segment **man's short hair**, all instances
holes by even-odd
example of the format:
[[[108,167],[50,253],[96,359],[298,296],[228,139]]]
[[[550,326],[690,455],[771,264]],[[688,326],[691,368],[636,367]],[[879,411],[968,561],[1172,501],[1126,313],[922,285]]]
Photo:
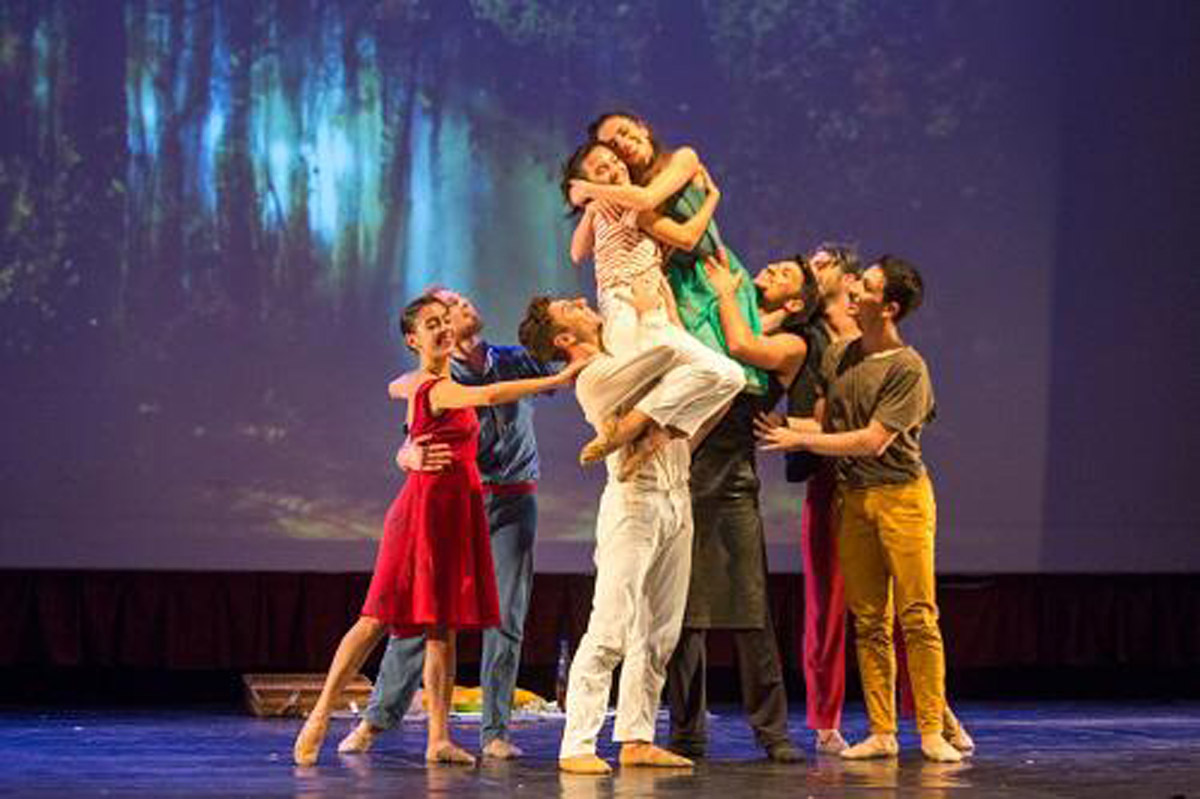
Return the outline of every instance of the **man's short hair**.
[[[564,330],[553,319],[550,314],[550,308],[553,298],[546,296],[540,296],[532,299],[529,304],[525,316],[519,326],[518,338],[522,346],[526,348],[534,358],[543,363],[566,359],[565,355],[554,342],[555,337]]]
[[[860,276],[862,269],[861,261],[857,249],[853,244],[830,241],[825,241],[814,248],[814,253],[823,251],[829,254],[838,265],[843,273],[854,276]]]
[[[883,301],[896,303],[899,309],[894,321],[898,322],[921,306],[923,298],[923,279],[914,265],[895,255],[885,254],[875,261],[874,266],[878,266],[884,274],[885,280]]]

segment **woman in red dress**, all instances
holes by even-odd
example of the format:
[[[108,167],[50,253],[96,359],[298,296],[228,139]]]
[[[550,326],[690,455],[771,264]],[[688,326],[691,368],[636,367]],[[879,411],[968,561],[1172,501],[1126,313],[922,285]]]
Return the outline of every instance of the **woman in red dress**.
[[[424,683],[429,707],[427,761],[472,764],[475,758],[450,740],[448,722],[455,670],[457,629],[477,629],[499,625],[498,601],[476,454],[479,426],[473,407],[510,403],[522,397],[569,384],[584,364],[576,364],[551,377],[508,381],[477,387],[460,386],[450,378],[450,356],[455,341],[447,306],[429,294],[410,302],[400,317],[406,345],[420,356],[420,367],[389,385],[390,396],[408,401],[408,424],[412,436],[429,434],[451,446],[453,462],[440,472],[412,472],[386,514],[384,533],[362,615],[340,641],[320,696],[294,743],[294,760],[301,766],[316,762],[334,703],[375,645],[390,631],[401,636],[425,635]]]

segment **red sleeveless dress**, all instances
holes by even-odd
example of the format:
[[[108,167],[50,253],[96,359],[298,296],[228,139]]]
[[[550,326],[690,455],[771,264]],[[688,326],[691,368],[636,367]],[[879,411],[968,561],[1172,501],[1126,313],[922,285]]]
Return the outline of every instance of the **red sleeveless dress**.
[[[429,403],[429,392],[439,379],[424,382],[415,392],[411,436],[433,433],[434,440],[451,446],[453,463],[438,473],[411,472],[385,516],[383,537],[362,614],[387,623],[395,636],[410,637],[422,634],[428,626],[444,626],[456,629],[476,629],[499,626],[498,598],[480,476],[476,462],[479,426],[474,408],[448,409],[435,417]]]

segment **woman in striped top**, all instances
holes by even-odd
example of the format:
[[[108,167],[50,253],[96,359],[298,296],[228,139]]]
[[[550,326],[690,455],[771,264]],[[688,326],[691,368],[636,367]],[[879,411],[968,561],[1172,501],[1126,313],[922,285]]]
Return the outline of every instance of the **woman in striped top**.
[[[668,329],[655,341],[686,349],[725,372],[738,372],[740,368],[724,355],[707,348],[681,328],[671,290],[663,274],[664,241],[688,247],[688,240],[703,235],[721,194],[697,161],[696,179],[706,193],[701,209],[692,219],[680,223],[653,210],[637,212],[608,201],[588,202],[582,209],[582,218],[572,242],[572,258],[577,263],[587,251],[593,252],[599,309],[604,322],[601,336],[606,350],[617,356],[640,350],[639,327],[646,323]],[[665,440],[668,431],[655,430],[650,422],[627,417],[613,420],[580,454],[581,463],[592,463],[639,438],[642,444],[632,450],[626,464],[636,465]],[[569,188],[573,179],[612,185],[631,185],[628,168],[611,148],[591,140],[577,149],[564,167],[563,192],[570,203]]]

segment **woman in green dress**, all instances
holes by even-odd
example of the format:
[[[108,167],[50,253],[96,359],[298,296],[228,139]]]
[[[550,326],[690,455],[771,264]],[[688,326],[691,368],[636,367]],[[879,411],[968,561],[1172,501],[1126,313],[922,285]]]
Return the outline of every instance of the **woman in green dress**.
[[[601,185],[578,180],[571,183],[571,201],[578,206],[588,199],[608,200],[639,211],[655,209],[680,222],[685,222],[698,212],[705,200],[703,167],[695,150],[685,145],[668,151],[660,146],[648,124],[637,116],[623,112],[610,112],[599,117],[588,127],[591,138],[610,146],[628,164],[635,186]],[[728,348],[719,318],[717,297],[704,272],[704,261],[724,247],[731,271],[742,274],[737,294],[739,307],[755,334],[761,333],[756,296],[752,280],[734,252],[723,244],[715,219],[710,221],[700,237],[690,242],[662,240],[671,249],[666,260],[667,273],[684,327],[709,347],[728,355]],[[763,370],[744,365],[747,379],[747,390],[758,395],[767,392],[767,378]],[[572,253],[575,257],[580,249],[573,240]]]

